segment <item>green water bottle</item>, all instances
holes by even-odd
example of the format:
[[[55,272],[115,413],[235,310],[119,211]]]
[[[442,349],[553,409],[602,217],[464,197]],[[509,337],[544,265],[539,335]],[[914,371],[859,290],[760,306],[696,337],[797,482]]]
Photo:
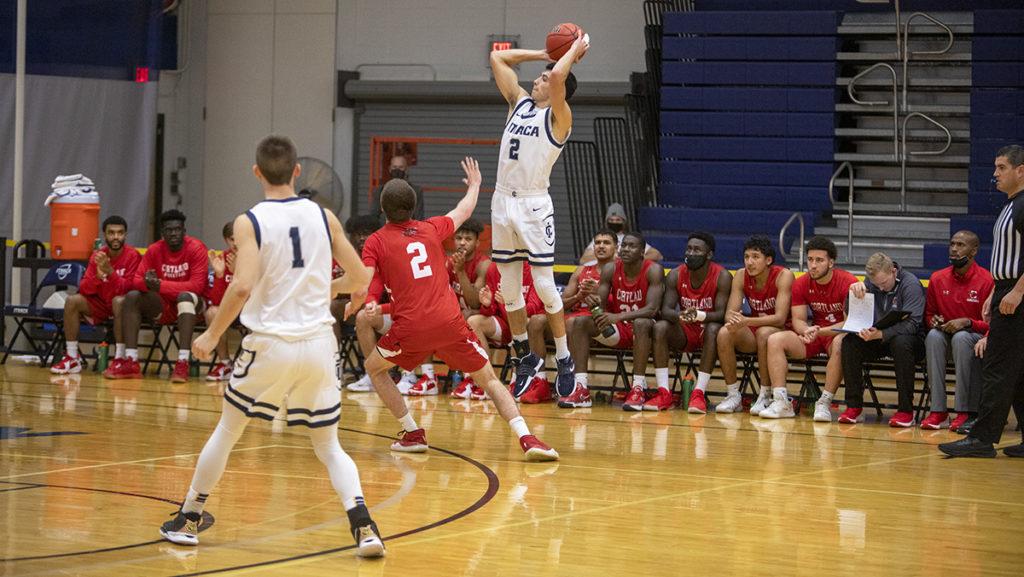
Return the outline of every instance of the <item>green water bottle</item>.
[[[99,344],[97,352],[97,365],[96,370],[101,372],[107,369],[109,364],[109,345],[104,341]]]
[[[602,337],[608,338],[615,334],[615,327],[612,325],[610,325],[604,329],[602,333]],[[603,312],[601,307],[598,305],[590,307],[590,313],[591,317],[599,315]]]
[[[681,400],[682,408],[687,409],[688,407],[690,397],[695,387],[695,381],[690,371],[687,371],[682,381],[683,395]]]
[[[93,251],[97,251],[101,249],[104,243],[103,244],[103,240],[101,237],[97,237],[95,241],[94,240]]]
[[[190,359],[189,373],[190,377],[198,377],[200,372],[200,368],[198,360],[194,358]]]

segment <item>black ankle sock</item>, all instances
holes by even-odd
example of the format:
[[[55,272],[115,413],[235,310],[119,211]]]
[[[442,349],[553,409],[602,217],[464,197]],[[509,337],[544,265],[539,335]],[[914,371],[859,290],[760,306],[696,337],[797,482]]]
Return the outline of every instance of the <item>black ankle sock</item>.
[[[522,358],[530,354],[530,350],[528,341],[522,341],[514,340],[513,343],[515,353],[517,357]]]
[[[352,530],[364,526],[372,522],[367,507],[363,504],[358,504],[353,508],[346,511]]]

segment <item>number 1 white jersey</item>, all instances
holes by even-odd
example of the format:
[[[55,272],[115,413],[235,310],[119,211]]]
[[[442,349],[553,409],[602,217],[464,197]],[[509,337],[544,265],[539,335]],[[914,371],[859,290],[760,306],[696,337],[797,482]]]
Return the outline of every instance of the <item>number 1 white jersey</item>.
[[[281,200],[264,200],[245,213],[253,225],[259,252],[259,276],[240,317],[242,323],[255,333],[273,336],[292,341],[309,339],[321,333],[335,321],[329,310],[331,296],[332,242],[326,216],[320,206],[306,198],[295,197]]]
[[[506,123],[501,142],[496,183],[499,191],[506,193],[514,192],[528,194],[546,193],[549,186],[550,173],[561,152],[564,142],[558,142],[554,136],[552,126],[552,113],[550,108],[537,108],[533,99],[526,95],[517,101]]]

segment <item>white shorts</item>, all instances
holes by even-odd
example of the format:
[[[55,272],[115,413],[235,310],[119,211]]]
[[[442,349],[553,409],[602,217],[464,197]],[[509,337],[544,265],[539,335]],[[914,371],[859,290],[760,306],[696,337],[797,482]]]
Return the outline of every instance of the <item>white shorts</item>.
[[[528,261],[533,266],[553,266],[555,262],[555,249],[554,212],[552,200],[549,194],[539,194],[524,196],[496,191],[492,197],[492,262],[501,263]]]
[[[272,421],[287,398],[286,420],[289,426],[323,427],[338,423],[340,416],[340,358],[337,341],[329,328],[325,333],[306,340],[289,341],[263,334],[250,334],[243,339],[241,353],[235,362],[233,372],[224,394],[226,401],[250,417],[256,417]]]

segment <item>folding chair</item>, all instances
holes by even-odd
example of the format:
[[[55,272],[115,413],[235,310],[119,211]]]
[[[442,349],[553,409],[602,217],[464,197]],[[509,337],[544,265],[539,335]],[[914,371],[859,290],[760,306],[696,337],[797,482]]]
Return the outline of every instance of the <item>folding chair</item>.
[[[52,265],[46,274],[33,290],[29,304],[4,305],[4,316],[13,318],[17,327],[6,346],[0,364],[4,364],[10,354],[31,354],[39,357],[42,364],[51,365],[56,352],[64,341],[63,330],[63,308],[45,308],[38,304],[41,292],[48,287],[56,291],[63,290],[71,286],[77,287],[85,271],[85,266],[76,262],[59,262]],[[29,343],[29,349],[15,349],[18,337],[23,335]],[[46,325],[52,325],[52,330]]]

